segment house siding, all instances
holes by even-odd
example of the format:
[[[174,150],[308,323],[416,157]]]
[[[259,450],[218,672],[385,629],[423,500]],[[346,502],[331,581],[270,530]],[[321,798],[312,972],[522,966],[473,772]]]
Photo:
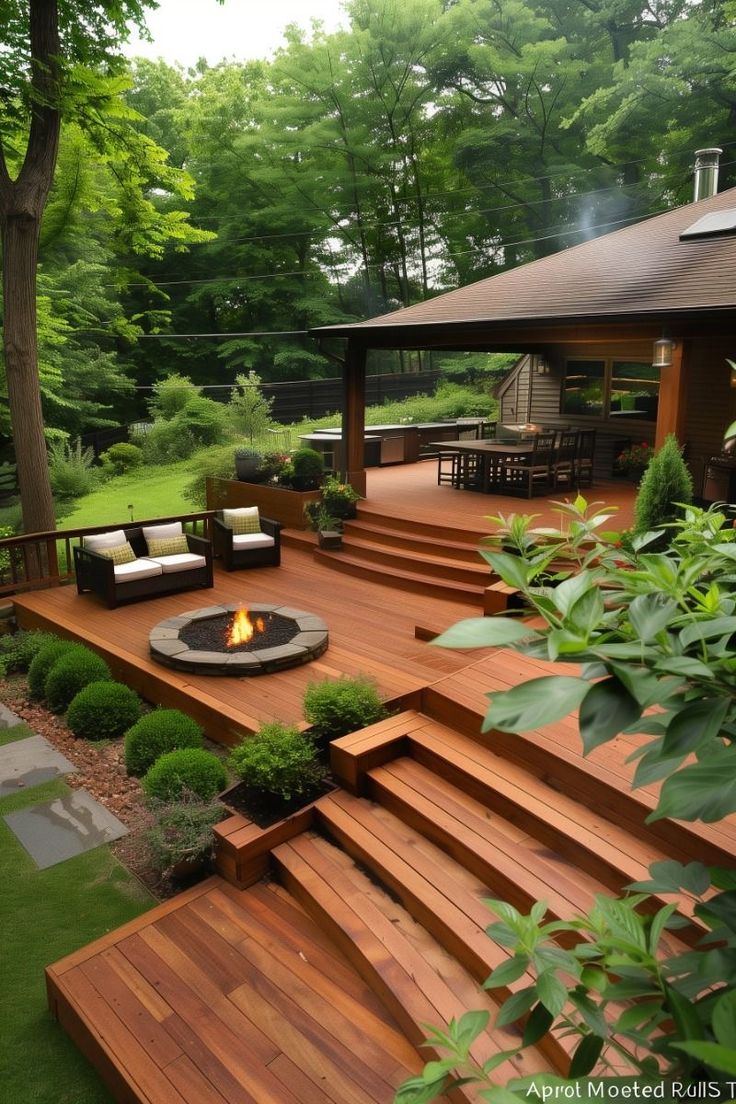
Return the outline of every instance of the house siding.
[[[687,343],[684,350],[687,375],[687,405],[685,427],[686,456],[693,475],[696,496],[701,492],[705,465],[708,458],[721,452],[724,431],[732,421],[736,420],[736,388],[730,387],[730,369],[726,358],[736,359],[736,335],[732,338],[696,339]]]

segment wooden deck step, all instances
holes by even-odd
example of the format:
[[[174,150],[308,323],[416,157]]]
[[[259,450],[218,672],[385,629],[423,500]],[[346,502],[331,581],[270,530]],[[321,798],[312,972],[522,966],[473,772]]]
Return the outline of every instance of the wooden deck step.
[[[530,826],[512,823],[493,809],[493,796],[487,805],[413,759],[405,757],[368,771],[366,778],[367,794],[433,843],[449,854],[487,886],[493,896],[508,901],[522,912],[528,912],[536,900],[545,900],[548,905],[548,918],[567,919],[590,910],[596,894],[610,894],[612,886],[593,876],[530,832]],[[701,938],[704,929],[698,924],[691,924],[690,928],[681,930],[679,940],[668,936],[671,954],[681,949],[680,940],[688,936],[691,942]],[[656,911],[665,901],[653,897],[650,911]],[[685,905],[685,916],[692,917],[692,909]]]
[[[460,582],[424,574],[419,570],[409,570],[368,560],[362,557],[358,551],[352,552],[349,547],[337,553],[315,548],[314,555],[317,560],[341,572],[378,582],[388,586],[436,598],[451,599],[469,602],[482,606],[483,597],[485,586],[479,583]]]
[[[385,567],[410,570],[441,580],[451,580],[484,586],[488,586],[496,578],[487,564],[478,557],[472,562],[457,559],[440,544],[428,546],[421,551],[376,543],[360,534],[347,534],[343,546],[351,555],[358,556],[372,563],[378,563]]]
[[[631,789],[634,766],[625,760],[635,746],[623,737],[595,751],[591,756],[584,757],[575,716],[542,729],[516,734],[497,731],[481,734],[489,691],[507,689],[523,680],[553,673],[552,664],[530,664],[523,678],[518,671],[519,662],[525,658],[495,650],[489,658],[481,661],[474,668],[465,668],[458,679],[444,678],[422,691],[422,712],[492,750],[496,755],[531,771],[554,789],[589,807],[682,862],[698,861],[709,865],[731,868],[736,854],[736,817],[729,817],[715,825],[669,820],[644,823],[657,804],[657,787]]]
[[[337,944],[386,1005],[409,1039],[419,1046],[426,1036],[425,1024],[446,1023],[470,1008],[488,1008],[492,1023],[498,1008],[491,996],[481,990],[474,979],[405,908],[361,872],[345,853],[312,831],[276,849],[274,858],[280,878],[322,928]],[[561,1048],[554,1046],[556,1063],[551,1063],[546,1055],[532,1051],[510,1059],[497,1069],[493,1077],[503,1084],[510,1077],[560,1068]],[[500,1050],[512,1049],[520,1043],[518,1029],[489,1027],[477,1043],[472,1055],[481,1061]],[[460,1099],[475,1100],[474,1090],[468,1089]],[[422,1047],[425,1057],[433,1053]]]
[[[488,512],[484,498],[478,509],[478,520],[474,519],[473,524],[463,523],[464,519],[460,515],[453,516],[452,523],[442,524],[443,514],[439,499],[435,515],[431,520],[426,520],[416,515],[412,516],[412,509],[396,508],[391,512],[385,511],[370,500],[358,504],[356,520],[400,533],[407,533],[437,541],[447,541],[465,544],[477,549],[480,539],[485,533],[492,534],[493,526],[482,516]]]
[[[377,545],[419,553],[436,554],[478,566],[482,562],[478,551],[481,546],[481,538],[475,534],[475,542],[456,539],[455,531],[439,528],[432,533],[405,531],[376,522],[362,518],[358,520],[345,522],[344,534],[351,542],[353,538],[369,541]]]
[[[430,720],[424,728],[415,728],[406,735],[413,758],[511,823],[616,893],[632,882],[647,879],[649,865],[673,856],[639,833],[633,833],[619,823],[554,789],[524,768],[497,755],[477,742]],[[691,920],[693,904],[686,894],[678,897],[682,912]]]

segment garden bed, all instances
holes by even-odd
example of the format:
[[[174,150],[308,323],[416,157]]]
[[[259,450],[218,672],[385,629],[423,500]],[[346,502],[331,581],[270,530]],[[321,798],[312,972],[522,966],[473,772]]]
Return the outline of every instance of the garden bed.
[[[206,483],[206,495],[207,509],[215,510],[253,506],[257,506],[261,515],[276,521],[290,528],[303,530],[309,527],[304,511],[306,504],[320,501],[320,490],[298,491],[278,486],[217,478],[207,478]]]

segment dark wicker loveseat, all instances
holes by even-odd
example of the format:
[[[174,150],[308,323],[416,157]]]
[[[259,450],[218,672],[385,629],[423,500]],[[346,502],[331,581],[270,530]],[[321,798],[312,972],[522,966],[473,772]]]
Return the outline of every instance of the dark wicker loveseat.
[[[212,545],[206,538],[185,534],[187,553],[155,556],[149,555],[146,537],[141,527],[130,527],[83,540],[97,544],[99,536],[107,539],[107,548],[117,547],[128,541],[136,557],[135,561],[117,565],[100,550],[83,546],[74,548],[77,589],[80,594],[91,591],[112,608],[122,603],[196,587],[208,588],[213,586]],[[175,528],[169,525],[151,528],[161,530]]]
[[[215,555],[221,557],[223,565],[227,571],[250,567],[267,566],[279,566],[281,552],[280,537],[282,526],[279,522],[260,516],[256,508],[240,508],[231,510],[217,511],[213,520],[213,538]],[[248,534],[235,533],[231,524],[226,524],[236,515],[252,514],[259,530]]]

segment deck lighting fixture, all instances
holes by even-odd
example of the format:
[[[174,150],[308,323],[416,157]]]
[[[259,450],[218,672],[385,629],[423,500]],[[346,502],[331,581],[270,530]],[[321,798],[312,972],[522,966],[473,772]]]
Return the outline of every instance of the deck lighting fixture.
[[[661,338],[654,342],[652,367],[663,368],[670,367],[673,362],[673,354],[676,344],[673,340],[663,335]]]

